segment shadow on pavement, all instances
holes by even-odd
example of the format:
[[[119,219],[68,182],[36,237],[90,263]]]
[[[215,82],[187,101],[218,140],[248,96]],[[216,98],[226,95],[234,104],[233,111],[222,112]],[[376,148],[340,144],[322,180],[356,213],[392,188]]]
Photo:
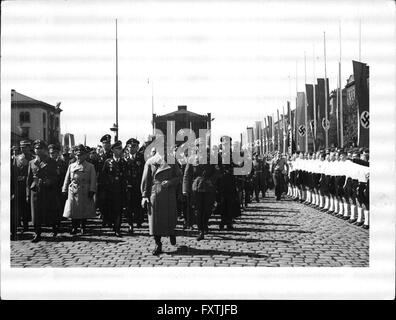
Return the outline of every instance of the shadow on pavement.
[[[264,225],[281,226],[293,226],[297,227],[301,226],[297,224],[277,223],[272,223],[254,222],[249,222],[245,220],[238,222],[237,226],[239,225],[246,225],[244,224],[253,225]],[[237,228],[239,227],[235,227]]]
[[[166,252],[169,255],[190,255],[194,256],[201,255],[221,255],[233,257],[238,257],[259,258],[269,258],[269,256],[261,254],[258,254],[250,252],[225,251],[210,249],[201,249],[190,247],[184,245],[179,247],[178,247],[176,251]]]
[[[124,240],[120,239],[121,240],[111,239],[105,239],[96,237],[88,236],[90,235],[85,236],[77,235],[73,237],[71,236],[65,236],[59,235],[56,237],[42,237],[42,241],[38,242],[90,242],[94,242],[113,243],[117,243],[124,242]]]
[[[257,242],[276,242],[289,243],[293,243],[293,241],[280,239],[261,239],[243,238],[232,238],[224,237],[220,235],[215,235],[220,239],[210,239],[212,240],[216,240],[235,241],[239,241],[248,243]]]

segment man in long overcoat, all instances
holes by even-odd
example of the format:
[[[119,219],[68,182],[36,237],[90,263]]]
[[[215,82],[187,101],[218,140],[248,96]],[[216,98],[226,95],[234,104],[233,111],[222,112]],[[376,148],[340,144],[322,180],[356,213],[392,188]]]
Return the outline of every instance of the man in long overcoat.
[[[96,172],[93,164],[87,161],[87,149],[82,145],[76,146],[75,154],[77,160],[68,167],[64,180],[62,191],[67,197],[63,212],[63,217],[72,219],[72,229],[71,234],[77,234],[77,229],[81,224],[81,232],[85,233],[86,219],[96,217],[95,211],[94,196],[97,188],[96,183]]]
[[[156,154],[146,161],[143,173],[141,185],[142,201],[142,207],[148,206],[149,235],[154,236],[156,245],[153,254],[158,256],[162,251],[161,236],[170,236],[171,245],[176,245],[175,229],[177,221],[176,189],[181,179],[181,172],[176,164],[168,164],[162,155],[155,153]]]
[[[29,162],[33,159],[30,150],[30,142],[26,140],[20,141],[21,154],[15,156],[12,162],[12,169],[11,173],[12,177],[14,194],[14,200],[12,203],[13,207],[11,211],[11,236],[14,240],[16,238],[17,228],[21,220],[23,224],[23,232],[28,231],[28,224],[31,219],[30,204],[26,200],[26,178],[27,180]]]
[[[53,236],[57,235],[60,218],[56,211],[58,204],[56,203],[57,199],[56,189],[57,187],[57,181],[56,162],[47,155],[47,147],[44,141],[40,140],[36,140],[33,145],[36,156],[37,157],[29,162],[26,189],[27,199],[31,204],[31,211],[35,234],[35,235],[31,242],[37,242],[41,240],[41,231],[42,225],[48,225],[53,227]]]

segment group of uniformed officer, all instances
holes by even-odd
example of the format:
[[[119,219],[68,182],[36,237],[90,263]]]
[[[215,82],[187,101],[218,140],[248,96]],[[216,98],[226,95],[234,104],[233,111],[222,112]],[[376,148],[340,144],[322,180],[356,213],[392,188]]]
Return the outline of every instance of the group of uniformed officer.
[[[142,199],[141,186],[142,176],[145,163],[144,152],[150,141],[139,148],[139,141],[133,138],[129,139],[123,150],[121,140],[111,144],[111,136],[107,134],[100,139],[101,145],[96,149],[80,145],[70,149],[66,146],[62,153],[58,146],[53,144],[47,146],[43,140],[35,140],[32,146],[29,141],[20,141],[20,148],[13,148],[11,166],[11,239],[17,239],[17,227],[22,223],[22,233],[28,230],[29,221],[33,221],[35,234],[33,242],[41,241],[41,226],[52,226],[53,236],[58,234],[61,220],[67,218],[72,220],[71,234],[86,233],[86,220],[93,217],[92,210],[102,218],[102,227],[112,227],[117,237],[121,237],[122,216],[126,218],[129,233],[133,233],[134,226],[141,228],[145,215],[145,210],[141,204]],[[187,154],[176,163],[182,175],[177,194],[177,211],[184,220],[184,228],[192,228],[195,223],[199,231],[198,240],[203,239],[208,230],[208,222],[212,212],[220,217],[219,228],[233,229],[233,224],[242,211],[251,201],[253,193],[257,202],[261,191],[263,197],[271,183],[268,163],[254,154],[252,158],[252,170],[244,176],[235,176],[232,169],[239,165],[233,163],[230,145],[232,141],[230,137],[224,136],[220,140],[217,165],[209,164],[210,150],[208,150],[208,164],[204,165],[189,160]],[[198,138],[196,142],[197,150],[200,142]],[[222,163],[229,156],[229,162]],[[30,151],[33,146],[34,156]]]
[[[288,178],[288,191],[287,195],[295,200],[319,209],[324,212],[334,215],[356,225],[361,226],[367,230],[369,227],[369,156],[368,149],[357,149],[355,148],[346,150],[342,149],[333,149],[323,150],[316,153],[295,153],[289,160],[289,164],[290,170]]]

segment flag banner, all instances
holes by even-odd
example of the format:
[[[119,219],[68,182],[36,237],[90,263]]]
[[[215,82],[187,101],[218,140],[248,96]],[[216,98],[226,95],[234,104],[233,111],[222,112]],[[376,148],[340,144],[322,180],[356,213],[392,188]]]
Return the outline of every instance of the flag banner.
[[[252,127],[248,127],[247,130],[247,142],[249,147],[253,146],[254,136],[253,132],[253,128]]]
[[[267,116],[268,122],[268,136],[267,136],[269,143],[269,150],[270,152],[274,150],[274,138],[273,117],[271,116]]]
[[[325,80],[322,78],[318,78],[317,81],[318,84],[315,86],[316,104],[317,104],[316,109],[316,123],[317,121],[316,130],[316,138],[315,142],[317,147],[316,150],[325,149],[325,133],[323,125],[323,119],[325,119]],[[327,96],[329,99],[329,82],[327,77],[326,85],[327,87]],[[328,106],[328,119],[329,117],[329,113],[330,109]]]
[[[265,152],[267,153],[269,152],[269,148],[268,131],[267,120],[264,116],[264,131],[265,147]]]
[[[313,85],[311,84],[307,84],[305,85],[306,89],[307,105],[307,117],[308,121],[309,121],[314,118],[313,105]]]
[[[303,92],[297,92],[297,106],[296,110],[297,112],[296,116],[297,116],[296,120],[297,132],[296,143],[297,141],[297,151],[306,152],[305,147],[305,141],[307,134],[307,129],[305,123],[305,93]]]
[[[358,134],[358,143],[359,147],[369,147],[369,83],[369,67],[367,64],[356,61],[352,61],[353,63],[353,72],[354,76],[356,97],[358,102],[359,121],[358,126],[359,129]]]
[[[271,121],[272,127],[271,129],[272,133],[272,151],[273,151],[277,150],[275,149],[276,145],[275,132],[275,117],[273,113],[271,120],[273,121]]]
[[[296,109],[292,110],[291,111],[290,131],[289,144],[289,153],[292,154],[296,151],[296,136],[297,138],[296,129]]]

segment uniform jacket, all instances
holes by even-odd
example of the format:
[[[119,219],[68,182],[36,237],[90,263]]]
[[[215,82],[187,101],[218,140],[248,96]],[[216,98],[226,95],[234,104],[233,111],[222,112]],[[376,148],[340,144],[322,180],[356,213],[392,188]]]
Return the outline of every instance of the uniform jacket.
[[[207,159],[207,164],[199,164],[199,155],[193,155],[189,160],[184,171],[183,182],[183,192],[190,194],[193,192],[208,192],[215,193],[216,189],[215,187],[218,176],[218,172],[215,166],[209,163],[210,159]]]
[[[103,165],[102,170],[99,177],[102,186],[102,190],[104,194],[105,201],[109,201],[118,207],[118,205],[121,206],[121,209],[126,206],[126,198],[127,176],[126,164],[125,160],[121,158],[118,161],[113,157],[106,160]],[[116,209],[117,212],[120,209]]]
[[[37,157],[30,161],[28,167],[28,173],[26,185],[26,194],[30,196],[32,220],[34,224],[43,224],[50,225],[56,223],[60,220],[60,215],[57,210],[58,206],[57,199],[57,180],[56,161],[48,157],[42,157],[41,159]]]
[[[148,211],[149,229],[150,235],[160,235],[165,236],[170,235],[174,235],[177,219],[177,214],[176,191],[181,179],[181,174],[180,170],[176,164],[167,164],[158,153],[152,157],[145,163],[141,186],[142,197],[150,198],[150,206]],[[168,187],[163,187],[161,183],[164,181],[168,181]]]
[[[144,154],[137,152],[126,159],[126,173],[127,187],[132,188],[134,192],[136,192],[140,193],[140,186],[145,162],[144,158]]]
[[[64,181],[62,189],[63,192],[68,192],[68,197],[64,207],[63,216],[67,218],[78,219],[92,218],[96,216],[95,209],[94,200],[88,197],[89,192],[96,192],[96,174],[94,166],[90,163],[86,161],[82,163],[75,162],[69,165]]]

